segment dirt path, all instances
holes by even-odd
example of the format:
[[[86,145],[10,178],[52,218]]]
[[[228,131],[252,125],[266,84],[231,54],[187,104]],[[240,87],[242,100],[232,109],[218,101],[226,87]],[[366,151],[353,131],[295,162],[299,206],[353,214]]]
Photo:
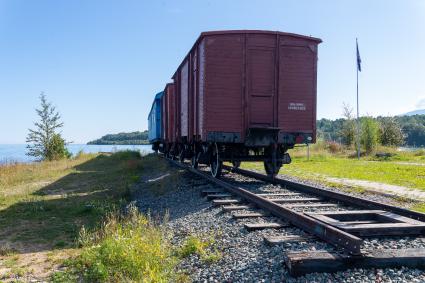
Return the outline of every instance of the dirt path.
[[[405,165],[420,166],[425,166],[425,163],[409,162],[393,162],[396,164]]]
[[[392,195],[405,197],[417,200],[418,199],[425,200],[425,192],[419,189],[411,188],[400,186],[376,182],[363,180],[350,179],[342,178],[326,177],[327,180],[331,182],[345,185],[358,186],[364,188],[368,190],[375,191]]]

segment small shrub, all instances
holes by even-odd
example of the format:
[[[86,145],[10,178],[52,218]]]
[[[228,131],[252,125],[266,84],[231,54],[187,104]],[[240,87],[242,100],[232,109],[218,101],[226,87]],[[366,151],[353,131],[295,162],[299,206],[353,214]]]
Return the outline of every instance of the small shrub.
[[[419,149],[418,151],[417,149],[414,153],[415,156],[425,156],[425,149]]]
[[[394,159],[394,155],[395,157],[396,155],[395,153],[387,152],[377,152],[374,157],[373,160],[382,161],[380,160],[388,161]]]
[[[110,214],[100,229],[95,232],[89,232],[83,227],[80,232],[78,242],[82,249],[81,254],[72,261],[71,268],[74,274],[81,274],[82,279],[86,282],[125,282],[132,281],[155,282],[167,282],[172,280],[174,275],[173,270],[178,260],[173,256],[173,250],[162,230],[150,223],[147,218],[139,213],[135,207],[130,207],[127,214],[124,216],[116,213]],[[56,274],[56,278],[67,277]]]
[[[204,241],[198,237],[194,236],[189,236],[181,248],[179,252],[179,255],[184,258],[189,256],[193,254],[196,254],[201,255],[206,253],[204,248],[208,247],[209,243],[210,242]]]
[[[6,243],[1,245],[0,246],[0,256],[8,256],[12,255],[16,253],[16,250],[11,247],[10,244]]]
[[[45,160],[49,160],[50,161],[55,160],[59,160],[65,158],[69,159],[72,155],[68,150],[66,147],[66,143],[64,139],[62,138],[60,134],[54,134],[51,139],[45,154]]]
[[[402,130],[402,128],[398,121],[397,121],[395,117],[384,117],[380,119],[380,141],[382,145],[387,146],[394,146],[394,147],[402,145],[404,142],[405,136]]]
[[[71,274],[73,273],[58,271],[60,272],[54,272],[51,276],[51,282],[56,283],[65,283],[74,282],[78,282],[78,275],[76,274]]]
[[[216,250],[210,253],[209,253],[202,257],[202,260],[207,263],[213,263],[217,262],[222,258],[222,254],[218,251]]]
[[[379,139],[379,132],[380,126],[378,122],[371,117],[363,117],[361,121],[362,130],[361,135],[361,144],[368,154],[374,151],[378,145]]]
[[[79,232],[77,240],[78,247],[81,247],[88,246],[93,242],[92,235],[88,230],[87,232],[87,230],[84,225],[83,225]]]
[[[339,136],[343,139],[343,143],[348,147],[350,147],[354,144],[356,135],[356,122],[353,113],[353,108],[348,104],[343,103],[343,114],[344,118],[342,124],[342,126],[338,133]]]
[[[334,154],[342,151],[342,147],[339,143],[331,141],[327,142],[327,148],[329,151],[330,152]]]
[[[201,260],[207,263],[211,263],[216,262],[221,259],[221,253],[215,249],[211,250],[211,249],[215,242],[212,237],[210,239],[204,240],[199,237],[195,236],[189,236],[184,243],[178,252],[178,255],[182,258],[184,258],[194,254],[200,256]]]

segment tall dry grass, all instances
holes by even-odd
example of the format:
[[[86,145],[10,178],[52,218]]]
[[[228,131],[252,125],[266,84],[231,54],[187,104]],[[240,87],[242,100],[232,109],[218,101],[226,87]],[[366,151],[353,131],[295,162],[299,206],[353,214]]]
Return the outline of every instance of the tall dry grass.
[[[39,181],[43,179],[47,179],[61,175],[63,176],[64,170],[68,170],[77,165],[81,164],[95,156],[95,154],[80,154],[78,158],[58,160],[59,161],[48,161],[29,163],[8,162],[0,165],[0,190],[4,188],[34,181]]]

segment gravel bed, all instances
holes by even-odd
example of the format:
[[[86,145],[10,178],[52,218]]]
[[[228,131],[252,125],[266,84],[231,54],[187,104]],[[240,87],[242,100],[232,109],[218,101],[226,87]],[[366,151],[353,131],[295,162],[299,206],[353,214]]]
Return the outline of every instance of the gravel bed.
[[[365,197],[369,200],[380,202],[407,208],[411,207],[414,204],[418,202],[413,199],[406,199],[400,200],[399,198],[395,198],[394,195],[387,194],[379,192],[369,191],[364,192],[366,193],[361,193],[351,190],[351,186],[342,186],[342,191],[346,194],[358,197]],[[318,181],[301,179],[294,176],[283,174],[279,174],[278,177],[289,181],[300,183],[336,192],[341,192],[341,188],[336,188],[327,186],[322,183]],[[231,177],[237,181],[244,181],[245,176],[238,175],[238,177]],[[262,174],[265,173],[259,170],[252,169],[252,171]],[[232,174],[236,176],[238,174],[228,173],[226,175]],[[269,184],[270,187],[274,185]]]
[[[343,186],[343,192],[346,194],[358,197],[364,197],[370,200],[392,205],[408,208],[417,201],[414,200],[407,200],[401,201],[393,196],[383,193],[368,191],[364,194],[354,191],[353,192],[349,186]],[[324,189],[335,192],[341,192],[341,189],[327,186],[319,182],[311,180],[306,180],[302,179],[292,176],[283,174],[279,174],[279,178],[286,179],[286,180],[300,183]],[[257,173],[262,173],[261,171]]]
[[[303,231],[294,227],[247,232],[243,227],[244,223],[274,222],[279,220],[272,217],[264,217],[257,219],[234,220],[232,216],[233,212],[223,213],[220,207],[212,207],[211,202],[201,196],[200,192],[204,189],[215,187],[188,173],[183,173],[178,182],[173,185],[168,192],[159,196],[147,190],[148,182],[141,182],[137,191],[134,195],[135,202],[141,211],[152,215],[154,219],[161,219],[168,214],[169,219],[165,224],[173,234],[172,243],[179,245],[190,235],[194,235],[214,237],[215,241],[214,246],[221,252],[222,256],[217,262],[209,263],[204,261],[195,254],[183,259],[178,269],[184,270],[190,277],[193,282],[338,282],[425,282],[425,273],[419,270],[402,268],[398,269],[354,269],[332,274],[323,273],[319,274],[309,274],[295,279],[290,276],[284,264],[284,256],[286,251],[307,251],[320,250],[333,251],[334,247],[326,243],[316,240],[311,240],[288,243],[271,247],[267,246],[264,242],[264,236],[292,235],[306,235]],[[405,237],[397,239],[371,239],[365,240],[365,247],[372,248],[403,248],[408,247],[425,248],[425,240]],[[259,182],[249,182],[250,189],[260,192],[281,192],[285,190],[280,187]],[[242,182],[245,177],[233,173],[232,177]],[[245,212],[260,211],[250,209],[236,212]],[[321,209],[312,209],[312,211],[321,211]]]

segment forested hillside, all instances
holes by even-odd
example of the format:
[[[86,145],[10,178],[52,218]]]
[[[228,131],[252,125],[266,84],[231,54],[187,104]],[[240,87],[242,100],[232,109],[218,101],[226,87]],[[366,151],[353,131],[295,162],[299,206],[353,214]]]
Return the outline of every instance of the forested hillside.
[[[405,137],[404,138],[404,145],[409,146],[414,146],[416,147],[425,146],[425,115],[414,115],[412,116],[398,116],[394,117],[395,121],[399,124]],[[345,119],[341,118],[336,120],[322,119],[318,120],[317,123],[318,136],[326,140],[330,140],[342,143],[344,142],[344,136],[343,131],[344,123]],[[378,117],[373,119],[380,122],[388,117]]]
[[[137,131],[135,132],[128,133],[108,134],[104,136],[103,136],[99,139],[94,140],[87,143],[87,144],[102,145],[133,145],[148,144],[148,131],[142,131],[144,132]]]
[[[401,128],[404,135],[404,146],[425,147],[425,115],[414,115],[412,116],[399,116],[393,117]],[[344,122],[346,119],[342,118],[331,120],[323,118],[317,121],[317,129],[318,137],[326,140],[344,143]],[[113,134],[109,134],[88,143],[89,144],[103,145],[126,144],[148,144],[148,131],[138,132]],[[378,117],[373,119],[380,123],[389,117]]]

